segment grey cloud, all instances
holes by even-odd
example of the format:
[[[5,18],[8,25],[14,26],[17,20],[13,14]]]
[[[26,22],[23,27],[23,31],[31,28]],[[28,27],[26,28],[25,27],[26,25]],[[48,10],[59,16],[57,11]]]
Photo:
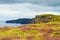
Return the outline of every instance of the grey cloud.
[[[0,0],[0,3],[5,4],[17,3],[31,3],[39,5],[43,5],[52,6],[60,6],[60,0]]]
[[[32,6],[28,6],[27,8],[31,9],[32,11],[36,11],[39,12],[39,11],[57,11],[57,12],[60,12],[60,0],[0,0],[0,4],[15,4],[15,3],[20,3],[21,4],[21,3],[28,3],[28,5],[30,4],[32,4]],[[36,6],[33,6],[33,5],[36,5]],[[37,6],[37,7],[36,6]]]

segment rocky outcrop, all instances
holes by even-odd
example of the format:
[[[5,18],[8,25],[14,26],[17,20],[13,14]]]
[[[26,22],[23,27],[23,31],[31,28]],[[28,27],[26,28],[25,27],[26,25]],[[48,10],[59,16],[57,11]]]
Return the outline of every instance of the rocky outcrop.
[[[35,20],[34,18],[34,23],[43,23],[54,22],[58,22],[56,21],[60,20],[60,16],[56,15],[48,14],[44,14],[42,15],[36,15]]]
[[[36,15],[35,18],[30,19],[26,18],[19,19],[15,20],[11,20],[5,22],[7,23],[15,23],[28,24],[38,24],[42,23],[55,22],[60,22],[60,14],[59,16],[57,15],[48,14],[45,14],[41,15]]]

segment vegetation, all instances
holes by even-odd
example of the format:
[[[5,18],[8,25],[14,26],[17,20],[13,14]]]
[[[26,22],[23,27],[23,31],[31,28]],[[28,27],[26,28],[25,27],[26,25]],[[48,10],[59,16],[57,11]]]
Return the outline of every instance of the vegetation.
[[[41,19],[33,21],[35,22],[35,24],[27,24],[28,25],[18,26],[18,27],[8,27],[7,25],[6,27],[3,28],[0,28],[0,40],[60,40],[60,20],[59,20],[60,19],[59,15],[58,17],[57,16],[53,16],[56,17],[57,19],[53,18],[53,21],[51,19],[48,22],[46,22],[43,20],[43,22],[40,22],[39,20]],[[39,21],[39,22],[36,21]],[[44,15],[45,16],[45,15]],[[52,18],[52,17],[51,17]],[[59,20],[59,21],[58,21]],[[36,23],[37,22],[37,23]],[[40,23],[39,22],[40,22]],[[38,24],[37,24],[38,23]]]
[[[36,15],[35,19],[34,20],[35,25],[36,23],[40,24],[41,23],[60,23],[60,15],[56,15],[48,14],[45,14],[41,15]]]
[[[0,40],[60,40],[60,24],[29,24],[27,25],[15,27],[14,28],[12,27],[8,27],[0,28]]]

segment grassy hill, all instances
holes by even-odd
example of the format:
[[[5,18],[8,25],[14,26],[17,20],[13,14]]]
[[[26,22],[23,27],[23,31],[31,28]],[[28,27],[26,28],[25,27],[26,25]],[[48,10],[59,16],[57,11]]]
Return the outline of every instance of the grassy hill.
[[[60,40],[60,24],[29,24],[27,25],[15,27],[14,28],[12,27],[5,27],[0,29],[0,40]]]
[[[35,25],[37,22],[37,24],[44,23],[60,23],[60,15],[56,15],[50,14],[45,14],[41,15],[36,15],[35,19],[34,20]]]
[[[13,20],[9,20],[5,22],[7,23],[14,23],[27,24],[34,24],[47,23],[60,23],[60,15],[47,14],[43,14],[41,15],[36,15],[35,18],[30,19],[26,18],[24,18]]]
[[[21,26],[13,27],[9,27],[7,26],[3,28],[0,28],[0,40],[60,40],[60,16],[54,15],[49,15],[51,14],[47,15],[44,14],[44,15],[37,15],[35,19],[36,20],[32,20],[35,22],[32,22],[36,24],[28,24]],[[42,16],[42,18],[40,17]],[[47,22],[46,20],[47,18]]]

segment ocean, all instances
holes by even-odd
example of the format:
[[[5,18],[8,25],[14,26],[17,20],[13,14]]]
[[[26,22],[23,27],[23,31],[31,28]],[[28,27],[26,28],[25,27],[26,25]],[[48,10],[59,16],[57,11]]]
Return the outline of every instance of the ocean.
[[[14,27],[21,26],[23,24],[11,23],[7,23],[4,21],[0,21],[0,27],[11,26],[9,27]]]

